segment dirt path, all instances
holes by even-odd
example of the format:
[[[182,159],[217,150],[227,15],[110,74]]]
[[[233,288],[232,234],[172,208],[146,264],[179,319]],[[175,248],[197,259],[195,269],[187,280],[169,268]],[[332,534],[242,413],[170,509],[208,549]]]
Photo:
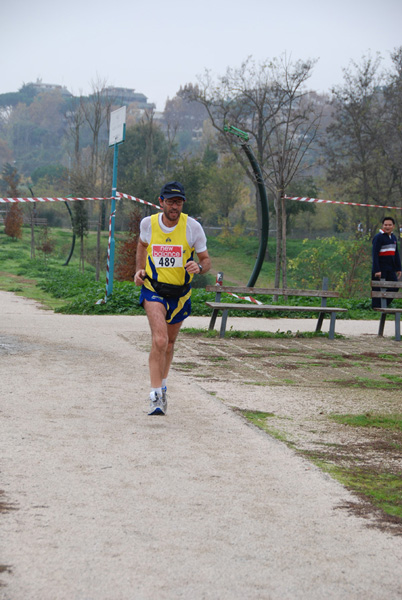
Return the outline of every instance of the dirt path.
[[[402,597],[402,538],[367,526],[367,522],[340,508],[352,500],[350,493],[279,442],[250,426],[196,378],[180,370],[180,361],[192,361],[192,345],[182,339],[180,354],[169,382],[170,412],[164,419],[146,416],[148,331],[144,317],[90,317],[58,315],[40,309],[32,302],[0,291],[1,440],[2,444],[0,484],[2,508],[15,508],[0,513],[0,564],[8,569],[1,574],[1,600],[42,600],[255,599],[396,599]],[[218,382],[224,398],[235,388],[237,399],[244,388],[231,377],[227,384]],[[283,403],[299,403],[301,390],[288,388]],[[269,393],[279,401],[275,388],[258,388],[257,405]]]

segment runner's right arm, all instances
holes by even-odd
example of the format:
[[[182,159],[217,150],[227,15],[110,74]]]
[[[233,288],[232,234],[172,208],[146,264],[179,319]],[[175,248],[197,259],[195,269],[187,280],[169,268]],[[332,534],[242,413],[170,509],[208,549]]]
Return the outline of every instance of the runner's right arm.
[[[134,276],[134,281],[137,286],[143,285],[144,280],[146,272],[145,271],[148,244],[145,242],[143,242],[140,237],[137,247],[136,266],[136,272]]]

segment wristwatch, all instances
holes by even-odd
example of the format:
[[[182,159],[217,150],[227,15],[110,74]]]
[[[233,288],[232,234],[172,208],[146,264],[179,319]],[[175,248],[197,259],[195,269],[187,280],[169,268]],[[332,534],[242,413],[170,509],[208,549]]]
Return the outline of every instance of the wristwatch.
[[[203,269],[202,265],[199,263],[197,263],[197,264],[199,268],[199,274],[201,274]]]

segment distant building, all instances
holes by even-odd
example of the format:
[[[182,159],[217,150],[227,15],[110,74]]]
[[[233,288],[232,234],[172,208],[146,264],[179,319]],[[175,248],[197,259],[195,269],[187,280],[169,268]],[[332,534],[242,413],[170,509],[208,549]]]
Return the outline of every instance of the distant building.
[[[35,83],[30,83],[27,85],[31,86],[39,93],[50,91],[60,91],[61,95],[65,97],[72,97],[73,95],[68,91],[66,87],[57,84],[53,84],[43,83],[41,79],[37,79]]]
[[[148,103],[148,98],[144,94],[135,92],[135,90],[127,88],[109,86],[104,91],[112,98],[114,103],[123,105],[136,104],[138,109],[146,110],[150,110],[155,109],[156,105],[152,103]]]
[[[192,130],[192,140],[195,141],[199,142],[202,140],[203,134],[203,129],[204,128],[200,127]]]

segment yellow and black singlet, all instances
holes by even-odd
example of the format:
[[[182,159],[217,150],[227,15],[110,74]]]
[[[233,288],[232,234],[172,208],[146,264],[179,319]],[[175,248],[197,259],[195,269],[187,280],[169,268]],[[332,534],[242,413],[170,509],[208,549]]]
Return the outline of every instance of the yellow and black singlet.
[[[189,284],[193,278],[193,274],[189,274],[185,269],[185,264],[194,258],[194,248],[188,244],[186,232],[187,228],[187,214],[180,214],[179,220],[173,231],[166,233],[162,230],[159,224],[159,214],[151,215],[151,239],[147,250],[146,273],[149,278],[154,280],[172,285],[181,286]],[[151,290],[151,283],[147,278],[144,282],[145,287]]]

